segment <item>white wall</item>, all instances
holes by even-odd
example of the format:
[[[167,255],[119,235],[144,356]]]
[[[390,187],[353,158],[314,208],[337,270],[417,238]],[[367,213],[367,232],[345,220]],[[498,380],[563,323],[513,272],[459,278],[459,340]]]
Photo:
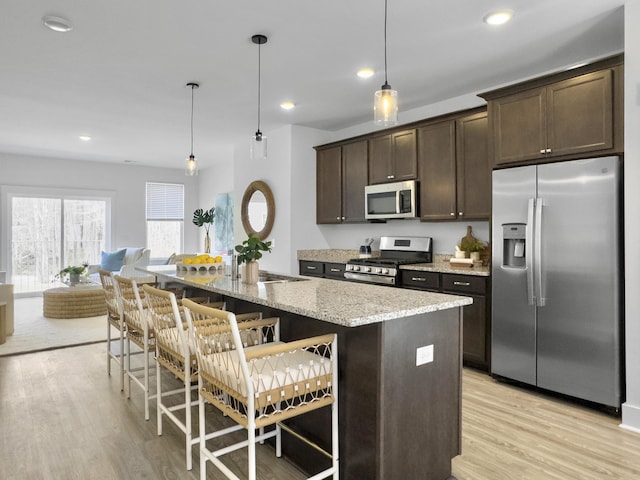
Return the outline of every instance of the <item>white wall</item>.
[[[638,187],[640,180],[640,110],[640,31],[637,27],[640,23],[640,0],[626,1],[625,8],[625,164],[625,241],[628,251],[634,253],[625,255],[626,284],[625,286],[626,318],[626,385],[627,399],[622,408],[622,418],[623,426],[640,431],[640,261],[640,257],[635,252],[635,243],[640,236],[640,191]]]
[[[251,182],[261,180],[268,184],[273,193],[276,210],[273,228],[267,240],[273,243],[272,252],[265,254],[259,263],[261,269],[286,273],[292,273],[289,267],[292,248],[291,239],[292,222],[291,213],[291,149],[292,141],[291,132],[293,127],[287,126],[274,131],[264,132],[268,139],[268,145],[267,160],[263,162],[255,162],[249,158],[249,138],[244,142],[236,145],[234,156],[235,169],[233,181],[234,185],[234,208],[235,212],[234,225],[235,243],[238,244],[247,238],[241,223],[241,203],[244,192]]]
[[[114,164],[34,157],[0,153],[0,184],[4,185],[60,188],[70,190],[79,189],[84,190],[91,189],[113,191],[111,248],[146,245],[145,194],[145,183],[149,181],[158,182],[183,183],[185,187],[185,212],[191,212],[197,208],[197,181],[192,177],[184,176],[182,170],[139,166],[130,164]],[[197,232],[191,229],[185,228],[185,249],[189,251],[196,248]],[[8,246],[1,244],[5,241],[0,235],[0,251],[7,251]],[[5,270],[7,265],[0,265],[0,270]]]
[[[209,209],[215,206],[215,201],[218,194],[225,193],[231,193],[232,198],[236,197],[234,190],[234,178],[235,174],[234,157],[234,149],[230,147],[223,157],[216,159],[214,166],[199,171],[196,188],[198,195],[197,204],[197,208]],[[205,232],[204,228],[198,227],[192,223],[193,210],[185,210],[185,230],[195,230],[197,234],[197,248],[194,250],[185,250],[188,252],[203,252]],[[210,231],[212,253],[214,253],[215,243],[215,222]],[[239,208],[234,210],[234,215],[239,216],[240,212]]]

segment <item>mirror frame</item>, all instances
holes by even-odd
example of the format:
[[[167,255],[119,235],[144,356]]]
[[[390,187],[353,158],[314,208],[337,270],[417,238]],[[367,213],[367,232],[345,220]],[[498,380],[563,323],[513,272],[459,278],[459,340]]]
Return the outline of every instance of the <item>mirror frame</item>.
[[[247,188],[244,193],[241,206],[241,218],[244,229],[248,236],[251,234],[261,240],[265,240],[270,233],[274,224],[275,214],[275,204],[273,194],[269,186],[264,181],[253,181]],[[248,208],[252,196],[256,191],[260,191],[264,195],[267,205],[267,218],[264,227],[259,231],[254,230],[249,221]]]

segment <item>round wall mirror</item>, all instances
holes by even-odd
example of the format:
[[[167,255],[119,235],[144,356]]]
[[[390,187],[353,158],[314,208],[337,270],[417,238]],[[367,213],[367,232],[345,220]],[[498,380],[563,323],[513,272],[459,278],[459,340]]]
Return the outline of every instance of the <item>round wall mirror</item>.
[[[241,208],[241,217],[243,226],[247,235],[251,234],[264,241],[270,233],[275,219],[275,205],[272,192],[268,185],[262,181],[254,181],[246,189],[243,196]]]

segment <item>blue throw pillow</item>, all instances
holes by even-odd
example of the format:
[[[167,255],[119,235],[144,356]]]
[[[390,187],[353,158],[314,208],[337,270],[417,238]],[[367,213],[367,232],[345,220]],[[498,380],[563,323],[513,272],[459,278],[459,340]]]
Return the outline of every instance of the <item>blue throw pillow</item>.
[[[101,269],[114,272],[114,271],[118,271],[121,269],[126,252],[126,249],[122,249],[114,252],[101,252],[101,260],[100,267]]]

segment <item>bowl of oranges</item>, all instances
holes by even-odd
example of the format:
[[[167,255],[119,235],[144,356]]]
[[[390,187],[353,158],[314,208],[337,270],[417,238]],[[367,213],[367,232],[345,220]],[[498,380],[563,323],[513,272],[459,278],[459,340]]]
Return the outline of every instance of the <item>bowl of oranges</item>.
[[[212,256],[208,254],[203,254],[186,258],[176,264],[177,273],[184,272],[190,272],[211,273],[224,268],[223,258],[220,256]]]

